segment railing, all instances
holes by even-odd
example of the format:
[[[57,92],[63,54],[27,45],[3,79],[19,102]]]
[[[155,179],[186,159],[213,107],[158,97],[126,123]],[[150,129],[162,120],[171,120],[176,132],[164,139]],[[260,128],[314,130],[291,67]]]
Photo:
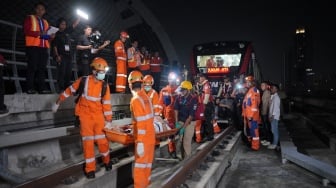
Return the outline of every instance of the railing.
[[[6,94],[23,93],[25,89],[26,82],[26,78],[27,66],[25,49],[24,42],[24,38],[23,29],[21,25],[16,24],[2,20],[0,20],[0,30],[0,34],[2,42],[0,49],[0,53],[4,55],[8,62],[8,64],[5,68],[4,78],[5,82]],[[56,63],[52,57],[50,56],[47,63],[46,70],[46,77],[45,82],[48,86],[51,92],[55,94],[58,90],[57,79],[57,68]],[[100,51],[100,55],[106,59],[109,63],[111,70],[107,74],[109,77],[108,81],[110,86],[115,86],[114,85],[115,76],[116,68],[115,63],[115,59],[112,51],[114,47],[109,47]],[[74,42],[71,47],[73,50],[74,48],[71,61],[73,65],[72,68],[72,76],[71,81],[75,81],[78,77],[77,60],[77,56]],[[171,66],[163,64],[162,69],[162,73],[160,85],[162,86],[166,85],[167,81],[167,73],[171,70]],[[111,88],[112,93],[114,87]],[[49,52],[50,55],[50,49]]]

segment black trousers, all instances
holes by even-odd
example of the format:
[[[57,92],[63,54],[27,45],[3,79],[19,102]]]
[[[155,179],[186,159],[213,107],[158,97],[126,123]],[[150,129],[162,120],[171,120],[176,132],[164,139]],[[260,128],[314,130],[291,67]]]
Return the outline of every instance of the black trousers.
[[[5,109],[4,100],[5,89],[4,85],[3,72],[4,66],[0,66],[0,110],[1,110]]]
[[[27,53],[28,62],[27,67],[27,73],[26,77],[27,85],[26,89],[29,90],[33,90],[37,89],[40,91],[46,90],[45,81],[45,73],[48,60],[49,57],[48,48],[34,47],[27,47],[26,51]],[[34,84],[36,78],[38,86],[39,87],[35,88]]]
[[[61,58],[61,62],[57,64],[58,85],[60,90],[65,90],[70,84],[70,82],[72,74],[72,67],[71,56],[69,55],[62,55]]]
[[[77,66],[78,67],[79,75],[78,75],[79,77],[83,76],[87,76],[87,75],[91,74],[90,67],[90,59],[88,58],[81,58],[81,60]]]
[[[154,84],[153,88],[158,92],[160,91],[161,74],[160,72],[151,72],[152,77],[153,75],[154,80]]]

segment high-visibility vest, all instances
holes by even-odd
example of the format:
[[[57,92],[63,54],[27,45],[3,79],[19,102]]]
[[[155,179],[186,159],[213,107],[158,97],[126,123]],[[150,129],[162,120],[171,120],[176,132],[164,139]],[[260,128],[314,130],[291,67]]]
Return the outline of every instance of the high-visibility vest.
[[[161,70],[160,66],[162,62],[162,59],[159,57],[152,57],[150,66],[151,70],[151,72],[161,72]]]
[[[41,43],[44,43],[44,45],[47,49],[48,48],[50,47],[49,42],[48,40],[42,39],[39,37],[27,36],[26,34],[25,38],[26,46],[35,46],[39,47]],[[30,15],[29,18],[30,16],[31,25],[30,29],[31,31],[35,31],[40,32],[41,30],[41,26],[38,18],[34,15]],[[47,21],[44,19],[42,19],[42,23],[43,31],[47,31],[49,29],[49,25]]]

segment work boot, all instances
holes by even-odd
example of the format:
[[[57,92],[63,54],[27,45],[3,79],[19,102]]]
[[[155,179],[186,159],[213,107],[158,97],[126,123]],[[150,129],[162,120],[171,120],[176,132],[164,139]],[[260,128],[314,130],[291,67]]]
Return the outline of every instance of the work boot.
[[[89,179],[91,179],[95,178],[95,172],[93,171],[89,171],[91,172],[86,173],[86,177]]]
[[[112,170],[112,162],[111,160],[108,164],[104,164],[106,171],[108,171]]]

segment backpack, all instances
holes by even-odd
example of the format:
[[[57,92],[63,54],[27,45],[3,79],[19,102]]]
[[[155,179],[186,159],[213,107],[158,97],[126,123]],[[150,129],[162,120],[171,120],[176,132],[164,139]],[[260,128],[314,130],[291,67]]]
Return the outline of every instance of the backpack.
[[[79,100],[79,99],[82,95],[84,91],[85,81],[86,83],[87,76],[83,76],[81,79],[79,86],[79,87],[76,92],[76,95],[78,95],[76,99],[75,98],[75,103],[77,104]],[[101,102],[103,105],[103,96],[107,95],[106,94],[107,86],[107,82],[105,81],[103,81],[103,84],[101,92]]]

